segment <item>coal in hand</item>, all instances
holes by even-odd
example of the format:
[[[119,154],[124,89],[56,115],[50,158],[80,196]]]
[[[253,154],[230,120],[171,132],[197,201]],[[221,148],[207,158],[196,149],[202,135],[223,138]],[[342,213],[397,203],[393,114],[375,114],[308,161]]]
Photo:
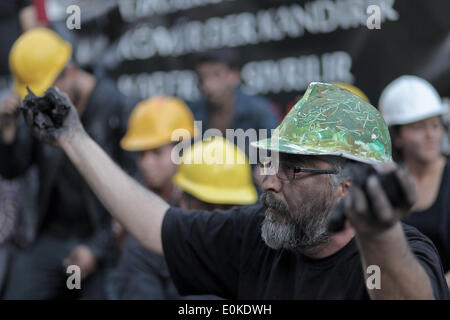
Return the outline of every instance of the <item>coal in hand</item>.
[[[49,88],[43,97],[38,97],[27,87],[28,93],[24,100],[22,107],[25,117],[27,117],[28,112],[31,112],[34,125],[41,129],[58,128],[62,126],[64,119],[70,110],[70,106],[66,102],[59,92],[54,88]]]
[[[370,175],[376,175],[378,178],[391,204],[394,208],[403,207],[408,207],[407,199],[405,195],[394,171],[390,171],[386,173],[380,173],[376,171],[374,167],[368,164],[349,162],[344,169],[344,176],[350,177],[352,184],[360,188],[367,194],[366,186],[366,182]],[[344,205],[344,199],[341,199],[336,206],[328,221],[328,231],[333,232],[338,232],[344,229],[346,219]],[[372,210],[373,206],[369,198],[367,198],[370,210]]]

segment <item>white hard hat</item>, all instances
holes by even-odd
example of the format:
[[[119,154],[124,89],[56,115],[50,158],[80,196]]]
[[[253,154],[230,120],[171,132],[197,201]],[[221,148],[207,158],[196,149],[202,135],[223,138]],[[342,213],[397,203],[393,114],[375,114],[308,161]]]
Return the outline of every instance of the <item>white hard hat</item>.
[[[406,124],[418,121],[435,116],[445,114],[445,109],[438,93],[430,83],[423,79],[415,76],[408,75],[404,75],[391,82],[383,91],[380,97],[379,104],[379,109],[383,116],[388,126]]]

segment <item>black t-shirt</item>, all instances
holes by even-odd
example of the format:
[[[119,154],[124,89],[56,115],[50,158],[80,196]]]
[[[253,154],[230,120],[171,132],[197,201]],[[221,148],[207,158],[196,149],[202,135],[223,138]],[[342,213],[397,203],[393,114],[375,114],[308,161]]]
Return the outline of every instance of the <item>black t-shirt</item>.
[[[435,201],[430,208],[426,209],[426,210],[413,212],[402,221],[413,226],[432,240],[440,256],[445,273],[446,272],[450,271],[450,158],[448,158],[442,175],[440,187]]]
[[[273,250],[264,243],[260,234],[260,227],[264,217],[264,208],[259,204],[250,206],[236,207],[228,211],[185,211],[173,207],[169,209],[163,221],[162,240],[166,260],[174,282],[181,294],[214,294],[225,298],[240,299],[368,299],[362,267],[358,250],[354,239],[338,252],[324,259],[314,260],[287,250]],[[434,292],[436,298],[447,298],[448,289],[436,250],[430,240],[412,227],[404,225],[404,229],[409,245],[430,277]]]
[[[93,227],[92,222],[89,216],[87,206],[85,202],[85,194],[88,189],[83,187],[85,184],[84,180],[65,154],[63,154],[59,166],[56,181],[53,187],[51,198],[45,222],[43,226],[45,232],[49,233],[57,237],[64,238],[88,238],[93,232]]]

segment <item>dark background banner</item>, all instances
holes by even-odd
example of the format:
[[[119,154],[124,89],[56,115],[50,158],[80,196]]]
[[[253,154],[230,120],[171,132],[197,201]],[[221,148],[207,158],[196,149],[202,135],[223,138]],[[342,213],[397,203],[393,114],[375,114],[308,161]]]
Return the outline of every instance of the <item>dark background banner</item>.
[[[355,0],[319,0],[301,1],[279,0],[118,0],[116,5],[101,14],[82,21],[81,30],[75,30],[76,37],[71,39],[76,44],[75,53],[76,60],[84,66],[113,77],[122,92],[144,98],[159,93],[175,95],[187,100],[196,99],[199,95],[195,75],[192,71],[191,55],[202,50],[230,47],[237,49],[242,57],[242,76],[244,84],[254,92],[268,97],[285,110],[305,89],[311,81],[340,81],[354,84],[367,94],[372,104],[376,105],[382,88],[395,78],[403,74],[412,74],[420,76],[431,82],[442,96],[450,96],[450,0],[381,0],[377,1]],[[381,29],[368,29],[367,22],[373,14],[366,11],[368,6],[376,4],[381,10]],[[74,33],[66,30],[67,37],[73,37]]]

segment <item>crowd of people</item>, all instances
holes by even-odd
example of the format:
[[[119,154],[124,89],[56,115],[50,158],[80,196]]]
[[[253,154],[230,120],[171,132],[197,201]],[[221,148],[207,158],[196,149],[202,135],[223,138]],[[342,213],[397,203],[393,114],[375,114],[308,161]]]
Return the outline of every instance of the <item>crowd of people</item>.
[[[429,82],[416,76],[404,75],[394,80],[383,90],[375,109],[362,91],[349,84],[313,83],[283,119],[268,99],[248,93],[240,81],[239,58],[234,50],[214,50],[197,54],[193,66],[198,76],[202,99],[193,103],[162,95],[140,101],[119,92],[112,80],[98,77],[80,68],[72,57],[72,46],[49,28],[37,26],[24,31],[11,45],[8,62],[14,83],[0,100],[0,299],[345,299],[449,299],[450,269],[450,159],[441,151],[441,141],[446,129],[442,116],[447,112],[438,93]],[[29,90],[42,97],[53,86],[70,109],[60,128],[36,126],[40,112],[26,113],[20,108]],[[243,149],[224,137],[227,129],[266,129],[269,133],[276,128],[272,136],[250,138]],[[386,172],[394,173],[402,199],[399,206],[392,202],[379,177]],[[372,174],[359,186],[346,168],[355,164],[374,166],[379,175]],[[346,221],[341,230],[333,232],[328,229],[329,220],[339,205],[344,206]],[[72,265],[80,267],[82,290],[72,290],[67,285],[67,267]],[[380,268],[381,286],[374,289],[367,286],[367,268],[374,265]],[[259,164],[251,163],[249,155],[251,148],[267,152],[267,157],[258,157]],[[217,135],[205,138],[203,132],[216,128]]]

